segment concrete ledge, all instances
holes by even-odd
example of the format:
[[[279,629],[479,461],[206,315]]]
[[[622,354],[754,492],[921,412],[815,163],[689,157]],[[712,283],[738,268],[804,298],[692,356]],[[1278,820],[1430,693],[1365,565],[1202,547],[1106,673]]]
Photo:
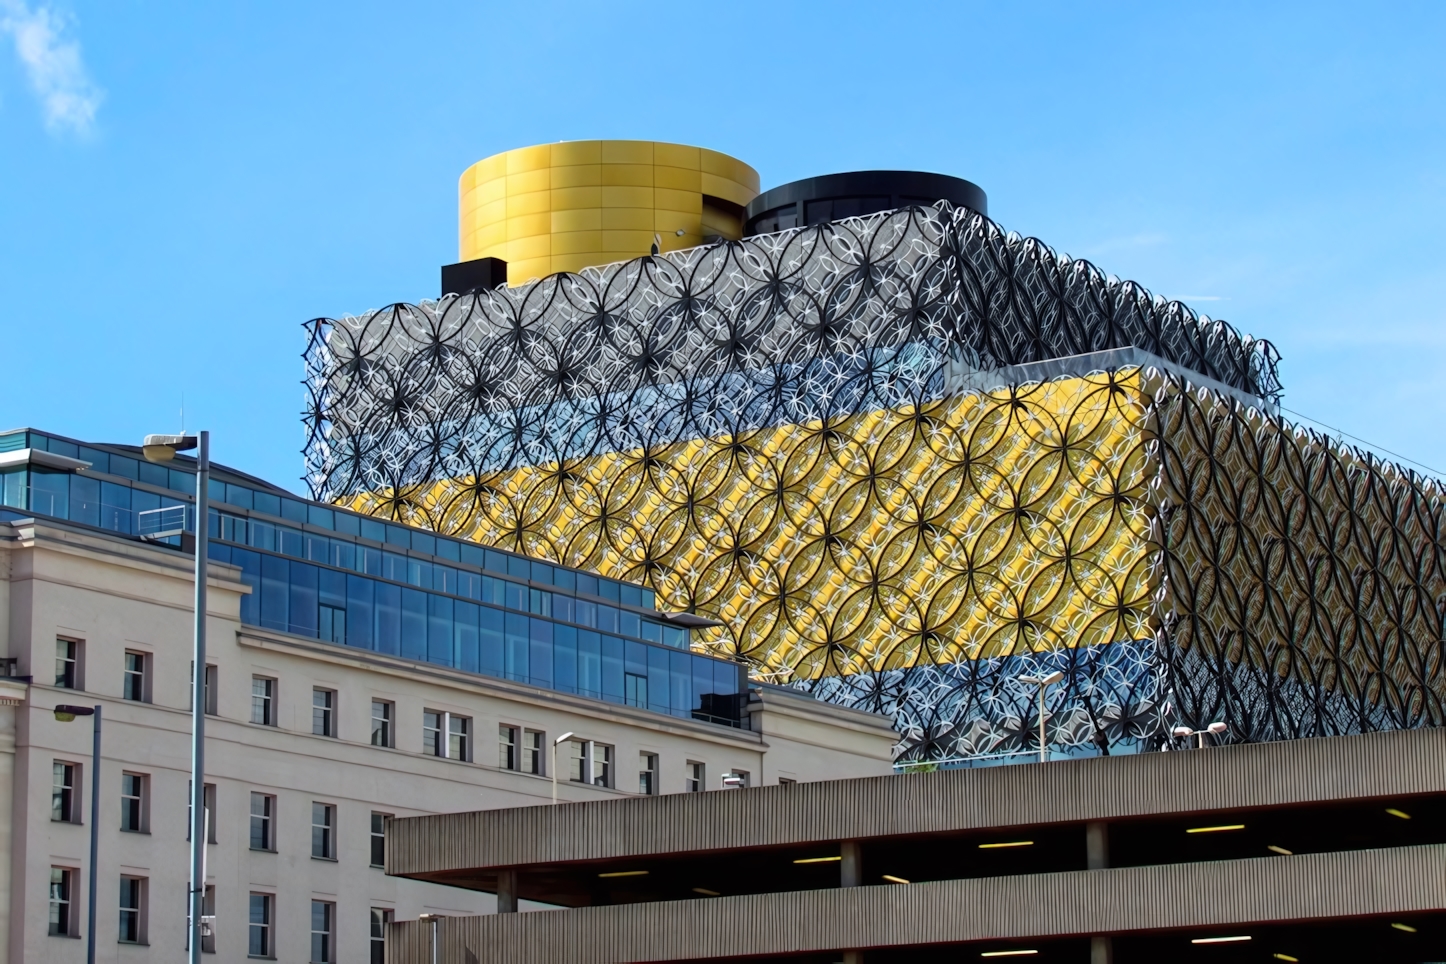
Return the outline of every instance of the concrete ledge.
[[[877,886],[446,919],[439,924],[440,960],[542,964],[620,964],[624,962],[675,961],[1022,938],[1044,938],[1319,920],[1446,909],[1446,846],[1433,846],[927,883],[902,886]],[[388,961],[392,964],[429,964],[430,925],[405,921],[388,928]],[[1174,894],[1191,894],[1191,900],[1172,899]]]
[[[388,838],[388,873],[401,875],[769,846],[935,832],[1010,827],[1368,799],[1446,792],[1446,730],[1432,729],[1247,745],[1211,749],[924,773],[542,807],[440,815],[394,820]]]

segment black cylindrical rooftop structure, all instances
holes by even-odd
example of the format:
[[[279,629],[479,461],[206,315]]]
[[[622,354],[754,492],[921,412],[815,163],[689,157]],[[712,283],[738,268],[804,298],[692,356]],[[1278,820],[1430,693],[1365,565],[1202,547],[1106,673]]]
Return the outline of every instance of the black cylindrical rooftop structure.
[[[915,205],[926,206],[941,200],[987,215],[987,196],[980,187],[965,179],[934,173],[907,171],[861,171],[818,176],[791,182],[771,189],[757,196],[747,205],[744,237]]]

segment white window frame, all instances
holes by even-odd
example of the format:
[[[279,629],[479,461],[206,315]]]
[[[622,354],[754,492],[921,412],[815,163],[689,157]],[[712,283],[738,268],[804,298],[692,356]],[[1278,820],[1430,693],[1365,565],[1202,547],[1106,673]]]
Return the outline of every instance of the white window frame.
[[[469,761],[472,755],[474,732],[472,725],[472,717],[445,711],[423,708],[423,751],[425,755],[446,759]],[[453,750],[453,735],[453,721],[463,723],[462,743],[459,754]],[[439,724],[435,730],[427,725],[428,714],[438,716]],[[428,741],[436,733],[434,745],[429,746]]]
[[[707,789],[706,780],[706,765],[702,762],[689,760],[686,764],[685,775],[685,792],[702,792]]]
[[[122,694],[124,699],[135,702],[151,703],[151,668],[153,664],[152,654],[146,651],[127,649],[123,656],[123,681]],[[129,664],[133,658],[138,658],[140,667],[139,671],[132,670]],[[139,695],[128,695],[137,690]]]
[[[123,771],[121,792],[120,796],[122,812],[121,831],[131,833],[149,833],[150,775],[133,771]],[[125,826],[127,813],[134,808],[136,819],[136,826],[130,827]],[[134,778],[136,794],[127,794],[129,778]],[[131,801],[135,801],[134,807],[129,806]]]
[[[253,724],[277,727],[277,705],[279,693],[278,679],[253,673],[251,695],[252,704],[250,720]],[[258,693],[258,684],[262,684],[264,693]]]
[[[120,878],[120,895],[118,903],[118,944],[144,945],[148,944],[148,936],[147,932],[148,878],[136,875],[122,874]],[[129,907],[124,903],[127,882],[135,882],[134,892],[135,906]],[[125,922],[127,914],[134,914],[134,939],[127,939],[125,935]]]
[[[371,730],[370,741],[373,746],[393,747],[395,743],[395,730],[396,708],[396,702],[372,698],[371,703]],[[382,722],[382,741],[378,742],[377,738],[378,722]],[[385,717],[376,716],[378,706],[384,707]]]
[[[331,738],[337,738],[338,706],[338,690],[326,687],[313,687],[312,714],[313,735],[319,735]],[[325,695],[325,702],[321,705],[317,704],[318,697]],[[322,728],[318,731],[318,712],[322,713],[320,722]]]
[[[338,809],[336,805],[313,800],[311,810],[311,855],[313,859],[332,861],[337,860],[337,819]],[[322,851],[318,854],[318,842]],[[319,817],[322,822],[318,823]]]

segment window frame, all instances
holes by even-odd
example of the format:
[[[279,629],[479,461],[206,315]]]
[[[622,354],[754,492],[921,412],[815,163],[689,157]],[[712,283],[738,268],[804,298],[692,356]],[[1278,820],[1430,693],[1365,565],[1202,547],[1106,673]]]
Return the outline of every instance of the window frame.
[[[386,925],[393,922],[395,912],[393,908],[370,907],[370,922],[369,961],[373,964],[385,964],[385,937]]]
[[[48,901],[47,936],[78,937],[77,903],[75,889],[79,871],[75,868],[52,865],[50,878],[47,891]],[[61,891],[57,897],[57,887]]]
[[[311,900],[310,917],[310,939],[309,964],[335,964],[336,903],[332,901],[313,899]],[[319,910],[321,915],[322,930],[317,928]]]
[[[153,664],[152,654],[143,650],[126,649],[123,655],[122,699],[134,702],[147,703],[152,702],[151,685],[151,668]],[[139,670],[131,669],[131,662],[133,658],[139,661]]]
[[[658,795],[659,754],[647,751],[639,751],[639,795]]]
[[[122,874],[120,878],[120,885],[118,899],[118,943],[136,945],[148,945],[148,878],[136,875]],[[134,906],[127,906],[127,884],[133,885]],[[134,936],[127,938],[127,915],[132,915],[131,920]]]
[[[54,684],[55,688],[84,691],[84,639],[56,635],[56,675]],[[62,656],[62,647],[69,647],[68,653]],[[62,661],[67,665],[62,668]]]
[[[275,894],[271,893],[251,891],[248,895],[248,939],[247,958],[276,960],[276,953],[274,937]],[[257,939],[259,930],[261,947],[257,951]],[[258,908],[262,921],[256,921]]]
[[[598,787],[613,788],[615,779],[615,745],[584,739],[574,739],[567,741],[570,748],[568,782],[575,782]]]
[[[370,818],[369,853],[370,867],[385,869],[385,849],[387,821],[393,818],[393,814],[376,811],[371,811]]]
[[[120,832],[149,834],[150,775],[134,771],[122,771]],[[126,792],[133,788],[127,784],[132,778],[135,782],[133,794]],[[134,816],[134,826],[127,826],[130,821],[129,816]]]
[[[253,852],[277,853],[276,826],[277,795],[251,790],[250,799],[248,834],[249,849]],[[258,820],[264,836],[263,846],[256,846]],[[257,812],[258,800],[262,801],[262,813]]]
[[[505,770],[519,770],[520,756],[521,727],[500,722],[498,729],[499,760],[498,767]]]
[[[685,770],[685,792],[706,792],[706,765],[700,761],[687,760]]]
[[[546,735],[544,731],[525,728],[522,731],[522,741],[519,760],[519,768],[521,772],[531,775],[545,776],[546,762]]]
[[[210,716],[218,716],[218,669],[217,664],[207,662],[205,670],[204,690],[203,697],[205,701],[204,714]],[[190,665],[190,673],[188,677],[187,702],[187,712],[193,710],[194,686],[194,660]]]
[[[434,709],[423,708],[423,754],[431,757],[470,762],[472,757],[474,731],[472,727],[472,717]],[[453,751],[454,738],[461,736],[460,751]],[[454,720],[463,726],[459,733],[453,727]],[[435,727],[429,724],[429,717],[435,717],[438,723]]]
[[[311,855],[313,859],[332,861],[337,861],[337,805],[313,801],[311,811]]]
[[[394,701],[382,700],[372,698],[371,703],[371,745],[392,748],[395,744],[395,729],[396,705]],[[378,725],[379,720],[381,724],[382,741],[378,742]],[[384,717],[378,717],[377,713],[378,707],[384,707]]]
[[[312,714],[312,734],[335,739],[338,735],[337,731],[338,709],[338,690],[326,687],[313,687]],[[318,705],[317,699],[321,696],[325,697],[325,705]],[[322,729],[317,729],[319,723]]]
[[[61,760],[52,760],[52,790],[51,823],[65,823],[78,825],[82,823],[82,764]],[[60,782],[62,772],[69,783],[65,784]]]
[[[280,692],[277,678],[253,673],[251,698],[252,704],[250,722],[256,725],[277,727],[277,699]],[[265,691],[258,694],[258,684],[262,684],[260,688]]]

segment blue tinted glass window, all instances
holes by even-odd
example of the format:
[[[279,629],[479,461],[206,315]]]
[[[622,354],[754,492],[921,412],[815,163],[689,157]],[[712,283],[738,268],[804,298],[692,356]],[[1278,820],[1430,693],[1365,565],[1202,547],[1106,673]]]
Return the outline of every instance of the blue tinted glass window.
[[[546,584],[551,584],[553,576],[553,567],[548,564],[536,561],[532,561],[530,565],[530,577],[532,581],[539,582]]]
[[[278,539],[277,550],[283,554],[297,558],[304,558],[305,549],[303,532],[280,525],[277,529]]]
[[[310,533],[305,533],[304,538],[306,547],[305,558],[311,561],[329,564],[331,559],[330,542],[328,538]]]
[[[359,519],[356,515],[341,511],[334,511],[334,521],[335,531],[346,535],[357,536],[360,530]]]
[[[577,693],[578,662],[577,645],[577,630],[572,626],[554,625],[553,630],[553,645],[554,661],[553,686],[562,692]]]
[[[472,673],[480,672],[480,656],[478,630],[478,622],[479,608],[476,604],[458,601],[455,603],[454,618],[455,635],[454,640],[454,664],[460,669]]]
[[[598,604],[582,599],[577,599],[574,604],[575,612],[575,621],[585,626],[594,627],[598,626]]]
[[[625,605],[637,606],[641,606],[642,601],[641,588],[632,584],[621,584],[619,587],[619,598],[621,603]]]
[[[111,474],[133,480],[139,480],[137,460],[124,456],[112,454],[109,459]]]
[[[247,487],[227,483],[225,487],[225,501],[229,504],[248,509],[252,508],[252,490]]]
[[[459,545],[459,554],[461,562],[481,568],[485,568],[485,552],[480,546],[464,543]]]
[[[102,473],[110,474],[110,458],[109,453],[82,445],[78,449],[78,459],[91,463],[90,470]]]
[[[226,500],[226,485],[223,481],[213,478],[208,481],[207,496],[212,504],[224,503]]]
[[[277,531],[278,527],[270,523],[252,519],[249,525],[249,544],[256,548],[272,551],[278,551],[277,540]]]
[[[346,642],[350,645],[368,649],[375,648],[374,629],[374,601],[376,582],[353,575],[348,575],[346,579],[347,591],[347,633]]]
[[[552,616],[552,593],[532,587],[529,591],[529,600],[528,611],[534,614],[545,616]]]
[[[438,564],[432,564],[433,588],[438,591],[454,595],[459,595],[457,570],[450,567]]]
[[[25,492],[28,472],[23,468],[6,470],[3,474],[3,483],[4,487],[3,504],[13,508],[22,509],[26,508],[25,499]]]
[[[375,588],[375,602],[376,620],[375,647],[376,651],[393,655],[401,654],[401,587],[385,583],[376,583]]]
[[[347,570],[357,570],[357,548],[354,543],[334,539],[329,542],[331,564]]]
[[[432,565],[420,559],[406,557],[406,575],[405,582],[423,588],[433,588],[432,571]]]
[[[241,596],[240,607],[240,619],[243,624],[255,626],[260,625],[259,615],[260,611],[261,576],[262,556],[258,553],[238,548],[230,548],[231,563],[240,567],[242,571],[242,582],[252,588],[252,593]]]
[[[505,605],[509,608],[524,611],[528,611],[528,586],[508,581],[503,583]]]
[[[333,511],[326,507],[315,505],[307,505],[307,521],[313,525],[324,528],[334,530],[335,528]]]
[[[575,622],[575,598],[558,593],[551,593],[551,613],[554,619],[569,622]]]
[[[436,538],[436,556],[452,561],[460,561],[459,548],[458,543],[453,540],[444,538]]]
[[[69,513],[49,513],[67,517],[77,522],[93,526],[99,525],[100,515],[100,485],[99,480],[78,474],[70,477]]]
[[[102,481],[100,490],[101,515],[100,526],[112,531],[129,534],[135,530],[130,487]]]
[[[329,569],[318,569],[318,600],[319,604],[339,608],[346,608],[347,604],[346,574]]]
[[[516,578],[524,580],[528,579],[530,575],[530,563],[528,559],[518,556],[509,556],[507,559],[507,570],[508,574]]]
[[[402,588],[402,627],[401,640],[403,657],[426,661],[427,637],[427,594],[419,590],[407,588]]]
[[[63,456],[74,459],[79,457],[77,444],[52,437],[48,437],[47,446],[48,451]]]
[[[280,497],[274,494],[256,491],[253,495],[253,509],[276,517],[281,517]]]
[[[553,650],[553,634],[554,624],[546,619],[530,619],[530,680],[535,685],[551,688],[553,684],[554,657]]]
[[[505,619],[503,611],[482,605],[479,611],[479,634],[480,668],[481,672],[500,677],[505,675],[504,642]]]
[[[646,676],[648,672],[647,647],[640,643],[632,641],[625,641],[624,647],[625,661],[625,671],[633,675]]]
[[[688,632],[684,627],[662,626],[664,644],[674,648],[686,650],[690,648]]]
[[[578,693],[595,698],[602,698],[602,692],[601,636],[592,630],[579,630],[577,636],[578,684]]]
[[[397,582],[407,582],[407,557],[389,552],[382,552],[382,577]]]
[[[671,678],[670,665],[670,653],[663,648],[647,646],[648,670],[648,686],[649,708],[656,712],[668,713],[670,709]]]
[[[282,517],[287,520],[299,523],[307,522],[307,507],[305,503],[282,497]]]
[[[553,574],[553,583],[559,588],[571,592],[576,591],[576,573],[572,570],[559,567],[554,569]]]
[[[618,583],[612,580],[606,579],[599,579],[598,594],[605,599],[614,602],[618,602],[620,595],[620,587]]]
[[[160,508],[161,497],[157,494],[140,489],[130,489],[131,509],[138,514],[142,512]]]
[[[529,618],[520,614],[507,612],[505,619],[506,675],[510,679],[525,681],[529,678],[529,655],[530,643]]]
[[[360,520],[360,533],[361,537],[380,543],[386,542],[386,528],[384,524],[371,519],[364,518]]]
[[[619,632],[619,611],[614,607],[606,605],[597,605],[597,625],[600,630],[612,633]]]
[[[318,571],[316,567],[302,562],[292,561],[290,567],[291,593],[289,619],[289,630],[294,633],[315,637],[317,633],[317,579]]]
[[[729,695],[740,693],[739,669],[738,664],[720,660],[714,660],[714,693]]]
[[[712,693],[715,687],[713,676],[713,661],[701,656],[688,655],[691,662],[693,679],[690,709],[695,710],[701,709],[703,705],[703,695]]]
[[[166,467],[149,462],[141,461],[138,465],[139,481],[163,488],[176,488],[170,484],[169,472]],[[217,501],[223,501],[215,494],[214,489],[217,483],[212,482],[212,490],[207,496]],[[192,476],[190,489],[181,491],[194,491],[194,479]],[[221,490],[224,495],[224,485]]]
[[[603,636],[601,640],[602,660],[602,693],[605,700],[616,703],[622,703],[624,698],[624,674],[625,668],[623,639],[611,636]]]
[[[436,555],[436,540],[434,536],[426,533],[413,531],[411,535],[410,547],[414,550],[431,555]]]
[[[30,472],[30,511],[60,518],[68,518],[70,514],[70,477],[68,473],[50,471],[33,467]]]
[[[689,654],[675,651],[657,650],[664,653],[668,656],[672,688],[669,702],[672,715],[686,717],[690,715],[693,704],[691,662]]]
[[[621,610],[618,613],[618,631],[625,636],[641,637],[640,617],[636,612]]]
[[[576,574],[577,592],[595,596],[598,595],[598,578],[594,575],[580,572]]]
[[[459,569],[456,573],[457,583],[456,594],[475,600],[480,600],[482,596],[482,578],[481,574]]]
[[[428,608],[427,661],[437,664],[449,666],[453,665],[454,628],[453,615],[453,600],[445,595],[428,594]]]
[[[508,556],[501,552],[491,549],[484,550],[485,560],[485,568],[496,573],[507,573],[508,569]]]
[[[194,473],[172,469],[162,470],[166,472],[167,480],[163,484],[170,489],[175,491],[195,495],[196,477]],[[146,482],[145,473],[145,466],[149,463],[140,463],[141,480]]]
[[[288,630],[289,590],[289,564],[287,560],[276,556],[262,555],[260,625],[266,628],[284,631]]]
[[[640,637],[651,642],[662,644],[663,641],[661,624],[648,620],[641,620],[641,630]]]
[[[389,544],[399,546],[403,548],[409,548],[411,544],[410,531],[403,527],[389,524],[385,526],[386,537],[385,541]]]
[[[658,599],[657,594],[650,589],[643,589],[643,609],[658,609]]]

